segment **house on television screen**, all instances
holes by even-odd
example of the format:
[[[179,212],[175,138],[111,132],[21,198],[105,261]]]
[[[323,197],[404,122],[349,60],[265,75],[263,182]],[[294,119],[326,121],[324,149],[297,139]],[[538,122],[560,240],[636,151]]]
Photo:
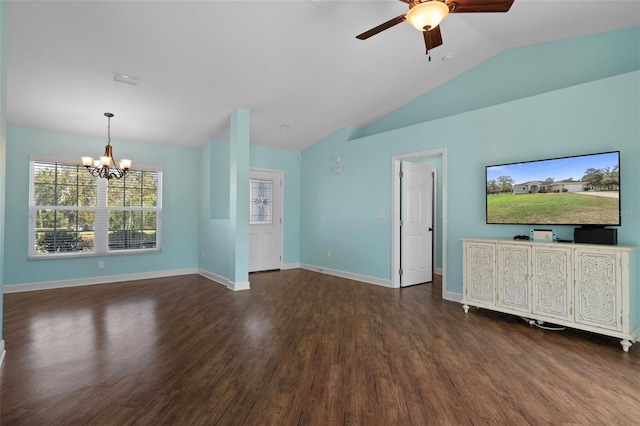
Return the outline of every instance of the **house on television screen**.
[[[513,194],[524,194],[547,193],[574,192],[581,192],[588,189],[588,183],[586,182],[570,180],[563,180],[559,181],[530,181],[513,185]]]

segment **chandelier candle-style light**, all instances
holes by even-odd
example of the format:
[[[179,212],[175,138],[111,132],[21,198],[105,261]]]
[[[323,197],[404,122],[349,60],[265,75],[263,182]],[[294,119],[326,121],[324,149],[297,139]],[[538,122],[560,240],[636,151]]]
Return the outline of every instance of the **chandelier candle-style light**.
[[[111,113],[107,112],[103,114],[108,118],[108,143],[105,147],[104,155],[95,160],[91,157],[81,157],[83,165],[94,177],[99,177],[109,179],[115,178],[119,179],[123,177],[131,166],[132,161],[128,159],[122,159],[116,167],[116,165],[112,150],[110,132],[110,119],[115,115]]]

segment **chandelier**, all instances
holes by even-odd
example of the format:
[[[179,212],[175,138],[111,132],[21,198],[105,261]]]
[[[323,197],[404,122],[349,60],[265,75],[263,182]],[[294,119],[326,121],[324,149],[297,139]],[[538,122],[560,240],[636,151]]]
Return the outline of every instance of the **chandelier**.
[[[104,155],[95,160],[91,157],[81,157],[83,164],[90,174],[96,177],[108,179],[114,178],[119,179],[123,177],[131,166],[132,161],[128,159],[123,159],[116,165],[112,150],[110,132],[110,119],[115,115],[111,113],[107,112],[103,114],[108,118],[108,143],[105,147]]]

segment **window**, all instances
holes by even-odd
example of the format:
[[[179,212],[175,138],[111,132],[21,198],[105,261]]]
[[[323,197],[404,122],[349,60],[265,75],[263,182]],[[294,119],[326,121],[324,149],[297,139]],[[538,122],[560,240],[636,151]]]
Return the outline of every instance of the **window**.
[[[155,251],[160,250],[161,198],[162,171],[153,169],[131,170],[121,179],[105,179],[92,177],[80,163],[51,160],[30,159],[30,187],[29,258],[80,256]]]

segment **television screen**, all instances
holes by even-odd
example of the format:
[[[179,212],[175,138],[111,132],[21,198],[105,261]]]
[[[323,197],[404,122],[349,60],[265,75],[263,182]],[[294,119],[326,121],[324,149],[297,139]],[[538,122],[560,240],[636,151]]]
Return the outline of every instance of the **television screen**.
[[[608,226],[621,226],[619,151],[601,153],[490,166],[486,166],[486,212],[487,224],[567,225]]]

